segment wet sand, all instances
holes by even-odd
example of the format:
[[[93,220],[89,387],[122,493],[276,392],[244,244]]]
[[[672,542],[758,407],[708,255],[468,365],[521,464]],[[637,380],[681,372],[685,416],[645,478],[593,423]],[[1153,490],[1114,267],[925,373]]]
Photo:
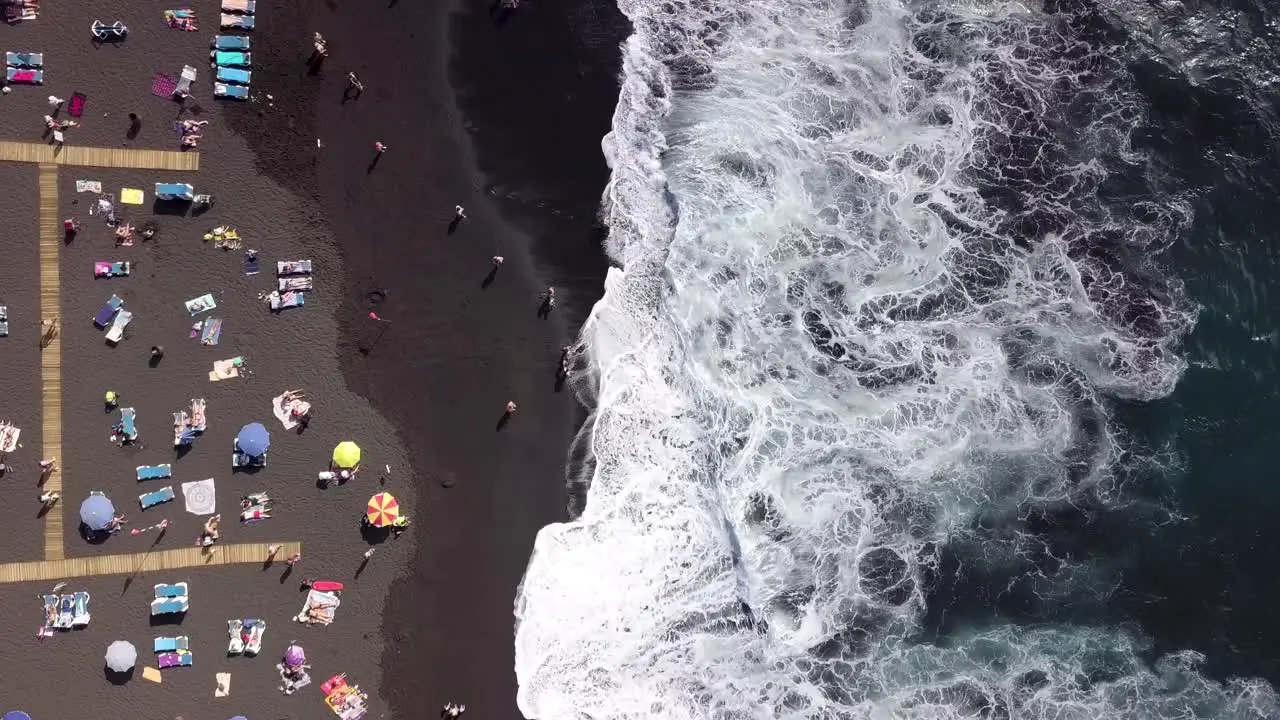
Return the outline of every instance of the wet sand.
[[[572,182],[547,183],[480,162],[478,172],[465,133],[511,131],[495,105],[455,109],[446,62],[451,35],[468,54],[486,51],[465,41],[499,29],[515,61],[543,42],[560,43],[537,24],[556,25],[552,6],[496,26],[483,8],[449,19],[447,9],[397,1],[380,8],[259,2],[253,87],[260,101],[236,106],[212,99],[207,56],[217,5],[203,0],[191,4],[203,20],[200,33],[163,28],[158,10],[118,12],[102,1],[48,6],[36,22],[7,31],[14,47],[42,51],[46,56],[45,88],[18,88],[0,100],[0,138],[39,140],[45,96],[81,90],[91,96],[83,127],[69,131],[69,141],[83,145],[177,148],[176,104],[148,95],[152,72],[177,73],[184,62],[201,68],[191,107],[211,122],[202,142],[202,168],[189,179],[154,172],[62,169],[61,202],[86,228],[63,254],[64,459],[68,512],[90,489],[104,489],[136,524],[165,517],[177,523],[160,542],[160,548],[194,541],[201,519],[181,511],[180,503],[138,512],[134,465],[173,461],[177,482],[216,477],[226,542],[300,538],[306,555],[297,573],[351,582],[335,625],[300,629],[286,621],[302,604],[295,577],[281,580],[281,567],[186,572],[183,577],[142,576],[73,582],[94,594],[94,621],[87,629],[37,643],[38,594],[46,588],[0,585],[0,595],[16,609],[5,620],[0,657],[26,663],[34,672],[9,680],[7,697],[37,717],[64,716],[68,707],[98,707],[167,717],[209,703],[214,672],[233,671],[232,696],[214,701],[215,716],[325,717],[317,686],[287,698],[276,691],[273,665],[290,638],[297,637],[311,656],[316,686],[332,673],[345,672],[373,695],[371,717],[435,717],[446,700],[465,702],[476,717],[515,717],[511,602],[535,533],[544,524],[564,517],[563,466],[577,407],[569,394],[555,392],[559,348],[599,291],[594,211],[603,184],[598,138],[607,130],[610,74],[587,77],[592,94],[541,144],[558,141]],[[39,456],[38,361],[33,335],[37,332],[34,167],[0,165],[29,202],[0,212],[9,258],[29,258],[24,268],[0,267],[0,302],[9,304],[14,336],[0,342],[0,369],[13,380],[0,414],[24,424],[18,476],[5,481],[6,559],[31,559],[40,555],[34,491],[24,482]],[[162,216],[160,237],[130,249],[113,250],[109,228],[86,216],[87,195],[74,193],[74,179],[96,179],[109,191],[185,179],[219,199],[200,217]],[[132,640],[147,660],[151,637],[175,632],[150,628],[145,606],[153,582],[190,580],[195,597],[181,631],[192,638],[197,667],[168,671],[161,687],[137,679],[118,688],[102,678],[100,656],[110,640]],[[359,579],[354,579],[364,545],[355,522],[370,492],[380,490],[377,469],[391,464],[385,489],[396,491],[418,523],[400,540],[382,546]],[[307,306],[276,316],[253,297],[274,282],[274,260],[310,256],[316,262],[317,292],[307,294]],[[230,445],[238,427],[259,419],[273,430],[270,466],[257,475],[230,473]],[[314,485],[331,449],[342,438],[364,446],[366,473],[349,487],[320,490]],[[286,388],[305,387],[316,406],[316,423],[302,436],[283,433],[269,413],[269,399]],[[207,397],[211,430],[176,461],[171,447],[170,415],[192,397]],[[215,292],[225,330],[216,349],[186,338],[190,320],[180,303],[204,292]],[[110,387],[138,410],[142,448],[118,449],[106,442],[112,417],[102,411],[102,392]],[[254,615],[268,619],[267,638],[260,658],[224,658],[225,620]],[[242,273],[240,256],[208,247],[199,237],[214,225],[232,223],[259,250],[266,271],[248,278]],[[127,338],[118,348],[107,347],[88,319],[113,291],[137,314]],[[582,80],[574,65],[607,53],[608,43],[538,55],[549,67],[550,99]],[[267,489],[277,501],[277,518],[243,528],[230,521],[238,494]],[[68,555],[143,551],[155,535],[115,538],[91,547],[68,530]],[[125,20],[135,32],[120,46],[95,49],[86,38],[93,18]],[[249,379],[211,384],[205,377],[212,360],[244,354],[255,374]],[[93,280],[93,260],[131,259],[140,263],[132,278]],[[326,33],[334,54],[311,73],[305,64],[312,29]],[[539,290],[552,283],[572,289],[547,320],[536,317]],[[355,69],[367,86],[358,100],[342,102],[346,73]],[[90,673],[83,682],[68,683],[65,694],[47,693],[48,677]],[[530,253],[531,240],[504,220],[535,229],[534,249],[572,245],[577,251]],[[127,112],[142,112],[143,132],[126,139]],[[166,359],[154,370],[145,355],[152,344],[164,344]],[[486,289],[490,256],[504,254],[504,266]],[[509,424],[496,426],[507,399],[521,406]],[[454,204],[467,206],[468,219],[450,233]],[[392,149],[371,168],[373,140]],[[136,221],[151,219],[151,205],[133,210]]]

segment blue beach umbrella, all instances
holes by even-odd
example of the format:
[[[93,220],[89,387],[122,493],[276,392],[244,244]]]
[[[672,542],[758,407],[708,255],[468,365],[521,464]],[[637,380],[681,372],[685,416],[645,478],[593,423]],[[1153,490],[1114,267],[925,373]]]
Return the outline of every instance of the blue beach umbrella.
[[[15,710],[7,712],[0,720],[31,720],[31,717],[25,712]]]
[[[268,430],[260,423],[252,423],[243,427],[236,439],[237,445],[244,454],[254,457],[262,456],[269,447],[270,442]]]
[[[80,510],[80,517],[83,523],[92,530],[102,530],[108,527],[114,517],[114,507],[110,500],[104,495],[91,495],[83,501]]]

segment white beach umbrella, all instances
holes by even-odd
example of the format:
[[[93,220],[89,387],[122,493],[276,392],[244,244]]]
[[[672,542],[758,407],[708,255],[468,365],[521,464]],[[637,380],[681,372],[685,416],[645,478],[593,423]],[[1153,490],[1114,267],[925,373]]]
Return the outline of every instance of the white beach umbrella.
[[[137,651],[134,645],[126,641],[119,640],[112,643],[106,650],[105,661],[108,668],[117,672],[124,672],[134,667],[137,657]]]

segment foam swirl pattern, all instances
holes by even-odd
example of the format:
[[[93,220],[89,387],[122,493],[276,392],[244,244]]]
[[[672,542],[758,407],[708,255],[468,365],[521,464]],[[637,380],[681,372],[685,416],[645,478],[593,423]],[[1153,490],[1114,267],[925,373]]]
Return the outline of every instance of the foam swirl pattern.
[[[1142,638],[1126,629],[1055,621],[1055,608],[1103,602],[1114,577],[1103,562],[1063,552],[1035,519],[1080,506],[1124,508],[1129,481],[1163,459],[1129,444],[1109,413],[1108,401],[1157,399],[1171,392],[1185,366],[1177,351],[1197,312],[1159,258],[1191,221],[1185,200],[1157,192],[1151,164],[1128,143],[1145,114],[1107,33],[1086,11],[996,2],[620,0],[636,31],[624,47],[623,87],[605,152],[614,173],[603,204],[615,268],[583,332],[594,413],[580,440],[586,460],[571,481],[590,488],[582,516],[541,531],[516,604],[520,710],[529,718],[733,718],[1266,718],[1280,715],[1275,691],[1259,680],[1210,681],[1192,651],[1147,663]],[[952,623],[936,634],[926,627],[945,556],[975,574],[1000,575],[1028,597],[1030,622]]]

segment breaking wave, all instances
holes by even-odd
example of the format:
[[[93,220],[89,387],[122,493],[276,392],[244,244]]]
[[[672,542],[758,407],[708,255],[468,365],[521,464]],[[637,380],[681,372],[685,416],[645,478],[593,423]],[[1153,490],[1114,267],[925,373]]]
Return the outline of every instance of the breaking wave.
[[[1105,552],[1081,552],[1070,533],[1096,515],[1120,513],[1140,524],[1166,517],[1148,486],[1175,459],[1159,448],[1135,448],[1111,414],[1116,400],[1145,401],[1170,394],[1185,366],[1177,347],[1195,322],[1195,308],[1158,258],[1191,222],[1187,199],[1157,191],[1156,170],[1128,141],[1146,115],[1118,51],[1119,33],[1087,5],[1036,7],[1006,2],[620,0],[636,31],[626,42],[620,101],[604,149],[613,171],[604,206],[614,269],[584,331],[583,371],[595,411],[579,442],[587,504],[577,519],[542,530],[517,600],[516,664],[521,712],[542,720],[581,718],[1270,718],[1280,715],[1276,693],[1261,680],[1210,681],[1193,651],[1151,661],[1139,631],[1087,620],[1120,580]],[[1015,616],[960,612],[965,587],[1017,600]]]

